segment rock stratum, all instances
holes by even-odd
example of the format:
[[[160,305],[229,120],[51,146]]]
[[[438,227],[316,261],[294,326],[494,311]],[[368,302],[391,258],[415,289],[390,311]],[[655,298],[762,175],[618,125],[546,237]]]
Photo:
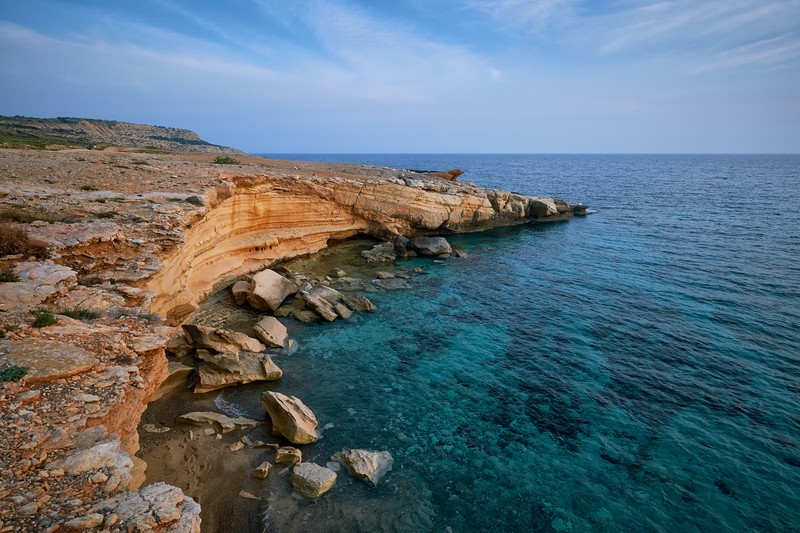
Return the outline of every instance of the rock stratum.
[[[471,232],[535,221],[562,220],[582,211],[562,200],[490,190],[456,180],[457,173],[434,173],[340,164],[301,163],[242,156],[240,165],[218,165],[210,155],[112,152],[92,150],[48,151],[0,149],[0,231],[6,240],[20,231],[46,248],[46,254],[25,252],[0,257],[0,314],[4,338],[0,340],[0,372],[9,379],[0,384],[0,530],[29,531],[105,529],[127,531],[200,531],[199,505],[177,488],[162,484],[142,488],[144,465],[137,458],[139,417],[170,372],[164,348],[181,324],[216,287],[286,259],[318,252],[334,241],[365,234],[386,242],[459,232]],[[215,346],[206,358],[219,367],[227,352]],[[263,337],[268,340],[282,332],[273,331]],[[13,375],[20,368],[30,377]]]

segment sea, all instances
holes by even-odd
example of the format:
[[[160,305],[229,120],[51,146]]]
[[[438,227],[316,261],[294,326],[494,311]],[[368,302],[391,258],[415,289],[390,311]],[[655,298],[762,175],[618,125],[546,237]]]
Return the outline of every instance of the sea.
[[[468,255],[443,261],[426,258],[400,259],[394,267],[360,265],[358,252],[372,244],[360,241],[329,250],[324,262],[370,278],[368,270],[393,270],[408,276],[407,290],[369,292],[377,311],[329,324],[289,325],[300,349],[293,355],[275,359],[286,375],[269,388],[299,397],[314,411],[324,432],[321,441],[303,448],[304,459],[326,465],[333,453],[345,448],[388,450],[395,464],[378,487],[370,488],[341,471],[335,489],[316,502],[296,501],[289,507],[266,502],[261,509],[264,531],[556,531],[800,531],[800,155],[666,155],[264,154],[283,159],[350,162],[401,169],[428,170],[463,169],[461,180],[529,195],[545,195],[590,205],[595,214],[556,223],[537,223],[473,234],[447,236]],[[216,403],[236,413],[264,417],[256,396],[262,387],[225,390]]]

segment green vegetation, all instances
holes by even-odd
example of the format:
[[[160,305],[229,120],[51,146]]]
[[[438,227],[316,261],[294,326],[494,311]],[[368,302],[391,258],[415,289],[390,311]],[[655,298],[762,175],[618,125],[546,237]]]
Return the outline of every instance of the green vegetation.
[[[97,218],[105,219],[112,218],[116,217],[119,214],[115,211],[105,211],[96,214]]]
[[[0,146],[10,148],[20,148],[27,149],[44,150],[50,147],[56,146],[60,148],[81,147],[79,143],[62,138],[47,136],[17,130],[15,131],[0,131]]]
[[[26,231],[22,228],[6,223],[0,223],[0,257],[10,255],[15,255],[20,254],[26,256],[33,256],[39,258],[47,257],[48,253],[46,244],[40,241],[31,239]]]
[[[35,320],[32,326],[38,328],[54,325],[58,322],[57,321],[54,315],[51,311],[43,309],[35,309],[30,312],[35,316]]]
[[[203,206],[204,204],[203,200],[197,196],[189,196],[191,197],[187,197],[184,201],[191,204],[199,206]]]
[[[21,279],[16,275],[9,271],[0,271],[0,283],[9,282],[17,282]]]
[[[230,156],[217,156],[213,161],[213,163],[218,164],[240,164],[240,161]]]
[[[77,308],[69,310],[62,310],[56,313],[74,319],[83,321],[87,321],[97,319],[100,315],[96,312],[88,309],[80,308]]]
[[[98,190],[97,187],[96,187],[92,185],[84,185],[79,188],[83,191],[96,191]]]
[[[11,208],[0,211],[0,221],[8,221],[26,224],[36,221],[43,221],[48,223],[59,222],[71,223],[79,221],[80,217],[75,214],[67,214],[55,216],[48,212],[32,209],[21,207],[23,208]]]
[[[0,370],[0,382],[4,382],[17,381],[23,378],[28,372],[28,368],[16,365],[13,365]]]

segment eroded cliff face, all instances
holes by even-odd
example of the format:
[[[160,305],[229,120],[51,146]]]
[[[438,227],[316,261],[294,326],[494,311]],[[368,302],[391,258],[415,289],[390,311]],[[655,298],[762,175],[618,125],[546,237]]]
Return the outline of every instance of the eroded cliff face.
[[[163,261],[163,266],[148,283],[147,288],[155,294],[150,309],[175,324],[194,310],[216,285],[281,260],[317,252],[327,246],[328,242],[363,234],[385,239],[400,235],[411,236],[436,232],[468,232],[523,223],[533,219],[555,219],[571,214],[572,208],[566,202],[542,197],[530,197],[499,191],[489,190],[462,183],[449,183],[437,180],[391,178],[376,180],[306,177],[273,178],[263,176],[232,178],[230,189],[223,194],[213,192],[208,199],[210,206],[204,216],[185,231],[185,243]]]
[[[12,526],[26,532],[52,526],[86,527],[98,520],[118,520],[117,527],[199,531],[199,507],[178,489],[159,484],[138,491],[143,465],[132,459],[138,447],[137,426],[147,404],[166,374],[165,342],[173,332],[156,314],[177,325],[217,285],[285,259],[321,251],[329,242],[361,234],[387,239],[395,236],[477,231],[536,220],[558,220],[571,215],[574,209],[564,201],[489,190],[429,174],[358,166],[280,162],[253,157],[235,169],[223,169],[207,160],[141,154],[78,152],[58,154],[0,150],[0,158],[13,181],[0,181],[0,207],[38,216],[71,215],[17,225],[49,248],[50,258],[0,257],[0,267],[16,280],[0,285],[0,309],[8,338],[0,342],[0,368],[16,365],[29,367],[31,382],[0,384],[0,415],[7,430],[0,435],[0,495],[0,529]],[[57,315],[57,325],[31,328],[31,308],[59,311],[85,309],[98,316],[84,322]],[[169,509],[170,521],[155,522]],[[57,497],[41,497],[57,486]],[[33,516],[42,516],[39,525],[31,521]]]

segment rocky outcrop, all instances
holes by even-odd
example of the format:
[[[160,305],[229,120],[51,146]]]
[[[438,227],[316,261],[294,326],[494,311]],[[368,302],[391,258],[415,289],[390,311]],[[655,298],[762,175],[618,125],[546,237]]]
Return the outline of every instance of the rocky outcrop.
[[[292,470],[292,479],[291,481],[293,489],[303,496],[312,499],[318,498],[330,489],[335,482],[337,476],[335,472],[325,467],[320,466],[313,463],[301,463],[294,466]]]
[[[262,406],[266,409],[272,421],[273,429],[295,444],[308,444],[316,441],[318,437],[316,429],[318,422],[313,412],[298,398],[275,392],[269,391],[262,394],[261,401]]]
[[[298,177],[276,178],[248,176],[233,180],[230,186],[203,216],[186,231],[184,244],[173,254],[164,260],[163,268],[150,279],[147,287],[156,294],[150,308],[176,322],[192,311],[217,283],[230,280],[281,260],[317,252],[327,246],[328,242],[362,233],[385,239],[399,235],[415,236],[435,232],[467,232],[524,223],[533,220],[554,220],[570,215],[555,200],[483,189],[466,183],[447,183],[431,178],[352,179],[336,177]],[[367,260],[394,260],[394,246],[385,242]],[[274,310],[280,305],[275,297],[270,303],[253,298],[256,307]]]
[[[356,449],[349,449],[338,453],[332,456],[332,459],[340,462],[345,465],[353,476],[363,480],[370,486],[375,487],[387,472],[391,470],[393,463],[393,458],[388,451],[383,451],[379,452]]]
[[[98,512],[110,516],[115,516],[114,523],[105,525],[114,526],[117,531],[150,532],[200,533],[200,506],[191,498],[187,496],[178,488],[159,482],[137,491],[126,492],[105,500],[96,506]]]

